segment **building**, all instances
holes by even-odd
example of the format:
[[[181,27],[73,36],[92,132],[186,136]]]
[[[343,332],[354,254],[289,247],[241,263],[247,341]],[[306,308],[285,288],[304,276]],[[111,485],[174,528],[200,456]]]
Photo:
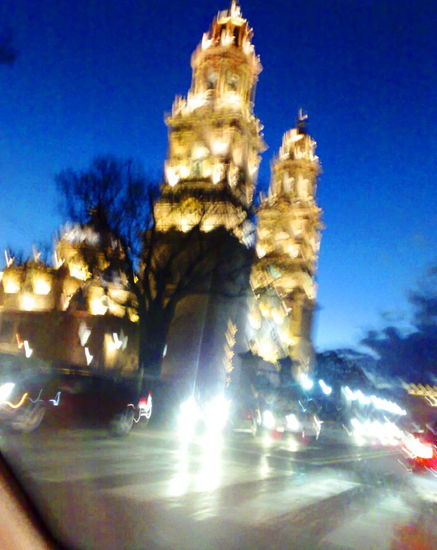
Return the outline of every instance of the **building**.
[[[300,112],[296,127],[285,133],[280,151],[273,163],[270,188],[257,211],[257,227],[255,231],[253,201],[261,154],[265,149],[261,124],[254,114],[255,87],[262,68],[252,42],[253,33],[236,2],[232,1],[229,9],[218,13],[191,57],[192,82],[186,98],[176,97],[171,112],[165,119],[168,129],[168,154],[165,163],[165,180],[154,209],[160,254],[182,241],[182,236],[197,230],[216,251],[201,278],[178,301],[171,321],[162,360],[162,378],[184,380],[189,384],[216,387],[227,383],[242,354],[250,350],[276,369],[280,359],[289,357],[296,367],[295,375],[310,368],[313,355],[311,324],[316,292],[315,274],[320,243],[321,213],[315,198],[320,165],[315,152],[315,142],[308,133],[305,116]],[[0,289],[0,310],[4,320],[6,312],[64,311],[71,315],[108,319],[108,329],[103,329],[102,344],[104,352],[82,345],[79,325],[74,327],[75,339],[83,346],[80,352],[87,363],[117,365],[123,360],[120,346],[122,325],[125,335],[133,330],[125,325],[136,321],[135,310],[123,277],[105,280],[90,272],[77,252],[84,247],[90,249],[101,272],[107,269],[98,254],[99,238],[86,228],[70,228],[58,243],[55,267],[49,268],[36,263],[21,274],[22,267],[6,266]],[[24,353],[20,339],[9,344]],[[119,319],[119,332],[110,320]],[[111,349],[118,357],[108,360]],[[186,249],[187,262],[191,252]]]
[[[314,354],[311,337],[312,318],[316,294],[315,278],[321,235],[321,210],[316,203],[317,178],[320,172],[320,164],[315,152],[316,143],[307,132],[306,117],[300,111],[296,127],[288,131],[284,136],[278,156],[273,160],[271,182],[267,196],[262,201],[258,211],[257,238],[256,247],[257,259],[252,269],[251,284],[254,294],[249,316],[256,353],[268,361],[274,362],[289,355],[298,369],[309,370]]]
[[[165,163],[165,181],[161,198],[156,206],[157,229],[164,231],[172,227],[185,232],[199,223],[205,232],[221,225],[241,238],[246,226],[247,214],[252,204],[261,152],[265,149],[261,132],[262,126],[253,113],[254,98],[257,79],[262,67],[251,42],[252,32],[246,20],[242,17],[240,9],[233,0],[229,10],[219,13],[191,57],[192,83],[186,98],[176,97],[170,115],[166,117],[169,138],[168,157]]]
[[[258,209],[256,259],[251,270],[249,299],[244,303],[234,298],[226,316],[220,317],[224,304],[217,308],[218,297],[211,291],[207,298],[190,296],[191,306],[180,304],[179,325],[169,332],[169,356],[164,360],[164,374],[176,377],[181,371],[195,373],[214,362],[219,366],[218,352],[211,357],[211,333],[223,336],[229,323],[238,327],[239,338],[235,348],[241,353],[249,348],[266,361],[276,364],[280,358],[290,357],[297,368],[295,375],[310,368],[314,353],[311,341],[311,325],[316,293],[315,274],[320,243],[321,211],[317,206],[315,198],[320,165],[315,152],[315,142],[307,132],[306,117],[300,111],[296,127],[286,133],[278,156],[272,165],[272,178],[268,194]],[[166,120],[169,131],[168,157],[165,164],[166,182],[155,212],[158,228],[164,232],[173,227],[186,232],[197,224],[206,232],[221,226],[235,234],[239,240],[251,244],[246,238],[251,233],[248,213],[252,205],[261,152],[265,149],[261,134],[262,126],[254,114],[255,84],[262,68],[251,41],[253,34],[237,3],[233,0],[229,9],[219,13],[192,56],[192,83],[186,98],[176,97],[171,114]],[[226,342],[217,349],[227,351]],[[209,360],[201,358],[204,351]],[[190,341],[192,346],[181,345]]]

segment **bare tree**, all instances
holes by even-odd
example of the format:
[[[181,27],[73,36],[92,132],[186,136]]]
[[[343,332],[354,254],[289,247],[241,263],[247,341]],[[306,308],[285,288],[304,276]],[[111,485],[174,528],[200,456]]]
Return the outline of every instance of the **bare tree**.
[[[158,185],[145,177],[140,167],[131,160],[123,161],[112,156],[96,157],[86,171],[66,170],[55,176],[65,212],[73,222],[91,225],[100,236],[101,250],[110,266],[123,274],[133,298],[132,305],[138,312],[140,337],[139,360],[141,366],[159,366],[169,326],[179,300],[191,292],[211,292],[210,276],[220,283],[214,283],[215,290],[228,296],[239,295],[247,290],[247,277],[252,257],[252,251],[243,246],[232,234],[223,228],[218,228],[207,233],[201,230],[200,223],[187,232],[172,230],[161,232],[157,230],[154,215],[154,205],[159,193]],[[94,276],[98,276],[97,266],[87,259]]]

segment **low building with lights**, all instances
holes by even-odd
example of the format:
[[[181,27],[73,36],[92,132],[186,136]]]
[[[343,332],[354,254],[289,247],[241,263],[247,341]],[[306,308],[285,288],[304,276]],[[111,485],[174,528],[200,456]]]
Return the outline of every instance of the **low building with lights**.
[[[90,228],[67,227],[56,246],[52,267],[41,261],[39,254],[34,253],[34,258],[19,266],[6,253],[6,267],[1,274],[0,291],[0,352],[20,356],[26,359],[35,358],[46,360],[49,364],[70,365],[133,375],[138,369],[136,315],[131,296],[123,280],[116,277],[98,278],[92,277],[83,255],[85,248],[88,256],[92,255],[101,272],[105,271],[103,256],[99,251],[100,243],[99,237]]]

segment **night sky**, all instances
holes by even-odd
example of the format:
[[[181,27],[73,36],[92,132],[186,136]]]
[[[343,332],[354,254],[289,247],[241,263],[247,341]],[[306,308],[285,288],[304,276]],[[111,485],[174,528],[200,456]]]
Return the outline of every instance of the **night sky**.
[[[355,345],[369,328],[381,327],[386,317],[401,323],[407,311],[406,294],[437,256],[436,166],[437,154],[437,2],[430,0],[245,0],[241,9],[254,30],[254,45],[264,68],[257,87],[255,111],[264,125],[264,136],[269,148],[264,154],[258,183],[265,188],[269,181],[269,163],[279,147],[284,131],[293,126],[299,106],[309,113],[309,130],[318,143],[317,151],[323,167],[318,196],[325,224],[319,266],[319,305],[314,338],[318,349]],[[0,24],[7,23],[14,31],[19,58],[13,66],[0,66],[0,245],[30,254],[32,243],[50,243],[55,231],[65,220],[61,217],[52,176],[66,167],[85,168],[94,155],[108,153],[139,159],[152,177],[161,177],[168,139],[163,117],[170,110],[175,94],[186,94],[191,80],[190,57],[217,11],[228,7],[228,1],[206,0],[168,2],[139,0],[4,0],[0,6]]]

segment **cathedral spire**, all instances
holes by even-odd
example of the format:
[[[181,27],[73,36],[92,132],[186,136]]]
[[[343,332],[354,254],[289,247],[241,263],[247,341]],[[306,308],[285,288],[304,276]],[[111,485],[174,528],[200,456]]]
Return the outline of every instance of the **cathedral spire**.
[[[184,214],[185,210],[203,210],[205,231],[221,225],[229,228],[240,224],[252,202],[261,152],[266,148],[262,139],[262,126],[253,113],[256,82],[262,68],[252,42],[253,33],[236,0],[233,0],[227,10],[218,13],[191,57],[192,79],[186,98],[176,97],[171,114],[166,119],[169,131],[169,146],[165,169],[166,183],[157,210],[159,227],[180,227],[184,230],[188,230],[199,222],[199,216]],[[210,202],[207,206],[204,198],[207,194]],[[202,208],[193,207],[202,200]],[[189,208],[184,206],[189,197],[190,201]]]

